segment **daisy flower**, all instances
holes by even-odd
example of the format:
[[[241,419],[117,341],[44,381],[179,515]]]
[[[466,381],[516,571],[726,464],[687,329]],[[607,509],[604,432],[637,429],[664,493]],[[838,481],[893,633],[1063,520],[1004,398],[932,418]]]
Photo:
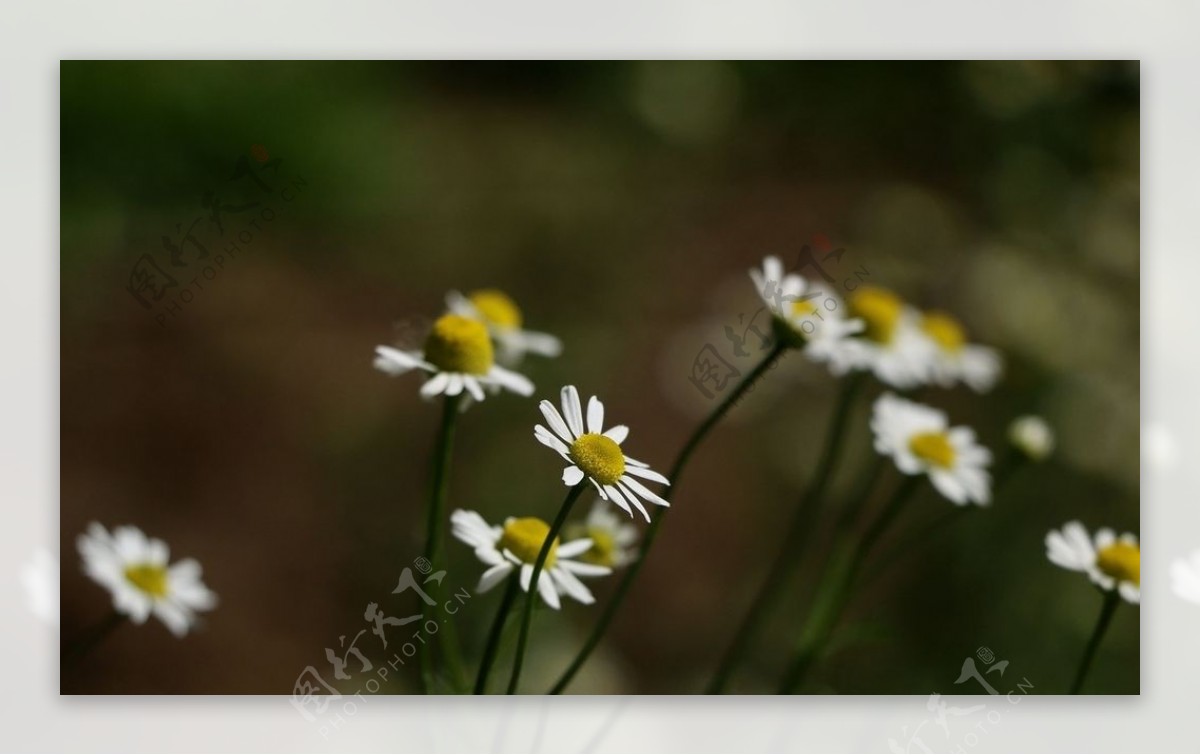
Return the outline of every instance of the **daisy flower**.
[[[910,389],[930,380],[935,346],[919,327],[920,313],[891,291],[873,286],[860,286],[849,295],[848,302],[850,315],[866,323],[861,337],[853,337],[848,344],[855,367],[873,372],[880,381],[899,389]]]
[[[442,316],[433,323],[422,351],[404,351],[388,346],[377,346],[374,367],[392,376],[400,375],[416,369],[433,374],[420,389],[421,396],[428,399],[439,395],[456,396],[465,391],[478,402],[485,398],[483,387],[496,386],[524,396],[532,395],[534,385],[525,377],[496,364],[492,343],[485,325],[478,320],[451,313]]]
[[[806,356],[814,361],[827,363],[834,374],[843,374],[854,366],[853,353],[847,347],[847,337],[862,331],[864,327],[862,320],[846,318],[846,307],[839,297],[824,285],[810,281],[795,273],[784,274],[783,265],[778,257],[768,256],[763,261],[762,269],[751,269],[749,274],[761,299],[772,315],[776,337],[782,339],[787,345],[802,349]]]
[[[1172,587],[1175,593],[1183,599],[1200,605],[1200,550],[1196,550],[1185,558],[1181,558],[1173,562],[1170,569]]]
[[[465,296],[457,291],[450,291],[446,298],[447,307],[453,313],[479,320],[485,324],[497,348],[497,361],[512,366],[520,362],[527,353],[550,357],[557,357],[562,351],[561,341],[554,335],[523,329],[523,313],[508,295],[496,289],[482,289],[471,292]]]
[[[973,390],[980,393],[989,391],[997,381],[1002,370],[1002,361],[998,352],[989,347],[968,343],[964,327],[952,316],[943,312],[931,311],[922,314],[919,323],[920,329],[932,344],[929,363],[930,380],[944,387],[951,387],[960,381],[965,383]]]
[[[568,464],[561,479],[569,487],[578,484],[586,477],[597,490],[602,499],[613,502],[632,517],[631,504],[650,522],[650,517],[639,498],[660,506],[669,506],[668,502],[651,491],[635,478],[641,478],[666,485],[670,484],[666,477],[649,469],[649,465],[625,455],[620,447],[630,432],[627,426],[617,425],[603,431],[604,407],[597,397],[592,396],[588,402],[586,434],[579,393],[574,386],[565,386],[561,392],[562,415],[548,400],[541,401],[539,407],[551,430],[539,424],[535,426],[535,438],[544,445],[558,452]]]
[[[612,568],[625,566],[634,560],[634,545],[638,538],[638,529],[632,524],[616,515],[610,507],[601,499],[596,499],[584,523],[571,525],[568,531],[575,537],[591,539],[593,545],[580,558],[586,562]]]
[[[1093,583],[1106,592],[1116,589],[1126,601],[1136,604],[1140,602],[1140,551],[1137,536],[1127,533],[1118,538],[1110,528],[1099,529],[1092,538],[1080,522],[1073,521],[1065,524],[1061,531],[1051,530],[1045,538],[1048,559],[1056,565],[1069,570],[1086,573]]]
[[[201,565],[193,559],[184,559],[169,566],[169,549],[163,541],[149,538],[137,528],[130,526],[117,527],[111,535],[99,523],[91,523],[86,533],[76,540],[86,575],[112,593],[114,609],[140,625],[152,614],[164,623],[173,634],[182,637],[197,623],[196,612],[212,610],[217,604],[217,596],[205,586],[201,579]]]
[[[1008,437],[1011,444],[1025,455],[1034,461],[1042,461],[1054,450],[1055,438],[1053,431],[1044,419],[1035,415],[1021,416],[1013,421],[1008,428]]]
[[[482,575],[477,587],[479,594],[490,590],[519,568],[521,588],[528,593],[536,560],[550,530],[548,523],[534,517],[508,518],[503,527],[490,525],[477,512],[459,509],[451,515],[452,535],[474,549],[476,557],[489,568]],[[594,596],[577,577],[607,576],[612,570],[606,566],[584,563],[576,559],[593,547],[593,542],[586,538],[563,542],[555,538],[538,577],[537,592],[544,602],[555,610],[560,608],[559,594],[566,595],[584,604],[594,604]]]
[[[926,474],[936,489],[957,506],[972,502],[986,506],[990,501],[990,476],[987,470],[992,458],[990,451],[976,442],[973,430],[964,426],[950,428],[945,414],[938,410],[885,393],[874,404],[871,423],[876,451],[893,459],[898,469],[906,475]]]

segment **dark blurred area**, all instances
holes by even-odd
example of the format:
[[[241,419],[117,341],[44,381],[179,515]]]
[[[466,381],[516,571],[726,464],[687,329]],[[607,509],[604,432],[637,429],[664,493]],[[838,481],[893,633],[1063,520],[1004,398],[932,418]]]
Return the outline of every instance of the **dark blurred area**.
[[[527,63],[63,62],[61,69],[61,431],[62,633],[65,641],[106,615],[110,596],[79,571],[74,539],[91,522],[135,525],[200,563],[221,604],[182,642],[156,622],[120,632],[61,680],[63,693],[287,693],[306,666],[328,671],[324,650],[365,628],[364,605],[387,601],[401,571],[419,556],[438,406],[419,400],[417,377],[390,378],[372,369],[373,347],[440,313],[447,289],[502,288],[522,306],[528,327],[557,334],[566,346],[560,359],[529,358],[520,369],[538,385],[534,399],[493,397],[463,415],[451,470],[449,507],[477,509],[493,522],[510,515],[552,517],[564,495],[559,458],[533,441],[537,402],[569,382],[604,399],[609,421],[633,428],[625,450],[665,472],[686,436],[713,405],[689,380],[694,357],[707,343],[742,368],[723,333],[760,307],[746,270],[771,252],[793,261],[803,244],[827,242],[919,307],[949,310],[1007,359],[1006,377],[990,395],[931,388],[920,394],[1000,454],[1012,418],[1038,412],[1056,428],[1059,448],[1047,463],[1023,469],[992,507],[971,512],[878,565],[850,608],[842,637],[806,692],[952,694],[963,658],[986,645],[1040,693],[1063,692],[1101,604],[1086,579],[1047,562],[1042,538],[1067,521],[1139,531],[1139,75],[1137,62],[942,63],[764,62]],[[691,693],[701,690],[759,584],[815,465],[839,383],[824,368],[792,355],[712,434],[671,496],[674,511],[607,640],[572,687],[573,692]],[[828,540],[822,524],[785,601],[733,689],[768,693],[794,643]],[[572,604],[536,622],[525,688],[547,688],[581,644],[599,609]],[[1137,693],[1140,673],[1137,610],[1119,610],[1088,685],[1096,693]],[[829,509],[845,505],[872,456],[862,401]],[[473,670],[500,591],[472,599],[454,622]],[[928,490],[914,500],[885,544],[897,547],[952,505]],[[483,569],[464,544],[448,542],[448,585],[473,587]],[[177,282],[156,300],[147,265]],[[359,643],[377,663],[389,657],[368,632]],[[412,675],[395,674],[384,691],[413,692]],[[602,603],[616,580],[590,582]]]

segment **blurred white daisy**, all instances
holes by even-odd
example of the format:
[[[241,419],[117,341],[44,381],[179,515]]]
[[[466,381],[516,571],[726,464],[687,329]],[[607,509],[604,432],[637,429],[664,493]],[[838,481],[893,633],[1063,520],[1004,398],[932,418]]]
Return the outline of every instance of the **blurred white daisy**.
[[[59,561],[47,548],[38,548],[30,561],[21,566],[21,580],[30,609],[39,619],[52,626],[59,625]]]
[[[849,339],[850,358],[857,368],[871,371],[881,382],[900,389],[909,389],[930,381],[935,348],[932,341],[920,328],[920,313],[891,291],[873,286],[860,286],[848,296],[849,314],[863,321],[865,328],[862,335]]]
[[[1181,598],[1193,603],[1200,604],[1200,550],[1195,550],[1186,557],[1175,560],[1170,567],[1170,573],[1173,591]]]
[[[217,605],[217,596],[205,586],[201,579],[201,565],[193,559],[184,559],[170,566],[168,547],[162,540],[149,538],[137,528],[130,526],[117,527],[111,535],[99,523],[91,523],[86,534],[78,536],[77,547],[82,558],[85,575],[112,592],[114,609],[140,625],[152,614],[162,621],[173,634],[183,637],[196,622],[196,612],[212,610]]]
[[[930,380],[944,387],[951,387],[961,381],[977,392],[987,392],[994,386],[1002,371],[1002,362],[999,352],[989,347],[968,343],[965,329],[955,318],[944,312],[931,311],[921,314],[919,327],[932,344],[929,366]]]
[[[591,539],[592,547],[580,557],[583,561],[608,567],[615,568],[627,565],[634,560],[634,545],[637,541],[639,533],[637,527],[616,515],[612,509],[600,498],[593,503],[585,522],[569,525],[568,532],[573,537]]]
[[[1048,457],[1055,447],[1055,436],[1049,425],[1042,417],[1034,415],[1027,415],[1015,419],[1008,428],[1008,437],[1012,445],[1025,455],[1034,461],[1041,461]]]
[[[485,325],[478,320],[455,314],[446,314],[436,320],[432,326],[421,351],[405,351],[389,346],[377,346],[374,367],[394,377],[416,369],[432,373],[420,390],[421,396],[428,399],[438,395],[457,396],[465,391],[478,402],[485,398],[483,387],[498,386],[523,396],[531,395],[535,387],[526,377],[495,364],[493,345]]]
[[[486,325],[497,347],[497,362],[513,367],[520,362],[527,353],[550,357],[557,357],[562,351],[561,341],[555,336],[545,333],[523,329],[523,314],[514,301],[505,293],[496,289],[480,289],[464,295],[457,291],[450,291],[446,298],[447,307],[453,313],[479,320]]]
[[[823,284],[810,281],[795,273],[785,274],[781,260],[773,255],[763,259],[762,269],[751,269],[749,274],[760,297],[774,318],[776,338],[783,338],[788,345],[802,349],[805,355],[814,361],[827,363],[835,375],[843,374],[856,365],[852,351],[847,348],[847,338],[864,330],[864,323],[858,319],[846,319],[847,307],[836,294]]]
[[[1073,521],[1065,524],[1061,531],[1051,530],[1045,538],[1048,559],[1056,565],[1069,570],[1086,573],[1093,583],[1105,591],[1116,589],[1125,600],[1135,604],[1140,602],[1140,550],[1137,537],[1129,533],[1117,537],[1112,529],[1105,528],[1098,530],[1092,539],[1080,521]]]
[[[632,516],[631,504],[649,521],[650,517],[639,498],[660,506],[669,506],[668,502],[651,491],[635,478],[640,478],[669,485],[667,478],[651,470],[647,464],[625,455],[620,447],[630,432],[628,426],[618,425],[603,431],[604,409],[597,397],[592,396],[588,403],[585,432],[582,408],[578,391],[574,386],[565,386],[561,392],[562,415],[548,400],[541,401],[539,407],[551,429],[535,424],[535,438],[544,445],[558,452],[569,465],[563,472],[562,480],[568,486],[575,486],[586,477],[594,485],[602,499],[613,502]]]
[[[946,416],[942,411],[900,398],[890,393],[884,393],[875,401],[871,422],[876,452],[892,457],[899,471],[908,475],[927,474],[931,482],[940,493],[955,504],[962,505],[972,502],[982,505],[990,503],[990,476],[987,468],[992,458],[990,451],[977,443],[973,430],[964,426],[949,428]]]
[[[490,525],[477,512],[459,509],[451,515],[452,535],[473,548],[477,558],[489,568],[482,574],[476,592],[485,593],[500,583],[516,569],[520,569],[520,587],[528,594],[535,563],[550,529],[547,523],[535,517],[508,518],[503,527]],[[594,604],[594,596],[578,577],[608,576],[612,570],[607,567],[575,560],[593,546],[592,540],[584,538],[563,543],[557,537],[546,558],[539,576],[537,590],[543,601],[553,609],[560,609],[559,595],[566,595],[583,604]]]

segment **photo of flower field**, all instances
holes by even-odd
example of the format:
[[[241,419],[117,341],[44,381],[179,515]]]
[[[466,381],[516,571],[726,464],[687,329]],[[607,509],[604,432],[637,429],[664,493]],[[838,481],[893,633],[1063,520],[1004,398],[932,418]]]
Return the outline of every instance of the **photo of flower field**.
[[[1006,694],[1138,695],[1140,688],[1140,73],[1137,61],[145,62],[63,61],[60,98],[61,692],[65,694],[271,694],[288,696],[300,717],[323,727],[335,701],[358,694]]]

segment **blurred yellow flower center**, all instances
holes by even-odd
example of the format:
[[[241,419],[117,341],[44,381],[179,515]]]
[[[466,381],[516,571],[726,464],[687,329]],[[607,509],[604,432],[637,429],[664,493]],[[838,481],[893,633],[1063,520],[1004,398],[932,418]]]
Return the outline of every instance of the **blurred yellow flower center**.
[[[494,360],[493,348],[485,325],[476,320],[448,313],[436,320],[425,342],[424,357],[441,371],[480,375],[484,375],[492,368]]]
[[[510,519],[505,525],[498,544],[499,548],[508,550],[524,563],[534,564],[549,533],[550,527],[540,519],[532,517]],[[543,565],[543,569],[549,569],[556,563],[557,551],[560,541],[556,536]]]
[[[932,465],[948,469],[953,464],[955,457],[955,451],[946,433],[942,432],[929,432],[916,434],[910,438],[909,445],[910,451],[920,459]]]
[[[481,289],[468,294],[468,299],[489,325],[504,329],[519,329],[522,324],[522,313],[513,300],[503,292],[496,289]]]
[[[168,590],[168,577],[166,567],[149,564],[135,564],[125,568],[124,573],[125,579],[143,592],[157,598],[166,597]]]
[[[588,527],[585,536],[593,541],[593,545],[581,558],[586,561],[601,566],[612,567],[616,565],[616,544],[614,536],[610,531],[596,527]]]
[[[959,322],[949,315],[941,312],[928,312],[923,317],[921,327],[929,337],[943,349],[948,352],[959,352],[966,343],[966,332]]]
[[[872,340],[884,344],[890,343],[903,309],[903,301],[892,292],[878,287],[862,286],[849,298],[850,315],[863,319],[865,325],[864,336]]]
[[[569,457],[590,477],[602,485],[611,485],[617,482],[624,473],[625,469],[624,457],[619,445],[614,441],[606,436],[594,433],[589,433],[581,436],[570,445]]]
[[[1100,550],[1097,555],[1097,566],[1102,572],[1118,581],[1131,582],[1140,586],[1140,550],[1138,546],[1122,542],[1116,542]]]

